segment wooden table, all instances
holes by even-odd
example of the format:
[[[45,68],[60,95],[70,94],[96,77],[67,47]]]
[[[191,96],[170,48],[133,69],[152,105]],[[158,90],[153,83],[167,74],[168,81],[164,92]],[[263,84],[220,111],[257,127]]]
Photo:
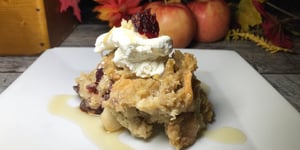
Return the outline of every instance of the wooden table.
[[[295,54],[281,53],[272,54],[257,46],[253,43],[248,41],[221,41],[219,42],[206,44],[202,43],[194,43],[188,48],[215,49],[225,49],[232,50],[237,52],[248,62],[280,93],[286,98],[288,102],[292,105],[300,112],[300,44],[300,39],[295,39],[294,43],[295,45],[293,49],[294,50],[299,53],[299,54]],[[6,89],[15,79],[27,69],[38,56],[0,56],[0,93]],[[63,47],[93,47],[96,37],[100,34],[108,31],[110,29],[104,24],[80,24],[74,31],[61,45]]]

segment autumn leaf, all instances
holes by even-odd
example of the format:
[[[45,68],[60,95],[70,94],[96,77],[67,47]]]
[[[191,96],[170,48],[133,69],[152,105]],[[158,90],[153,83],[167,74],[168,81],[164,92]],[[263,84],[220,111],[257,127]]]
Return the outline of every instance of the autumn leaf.
[[[267,0],[254,0],[261,3],[263,3]]]
[[[79,7],[78,5],[80,1],[81,0],[59,0],[61,5],[60,7],[60,11],[61,13],[67,11],[67,10],[69,7],[73,8],[73,13],[79,22],[81,22],[81,15],[80,11],[81,12]]]
[[[236,14],[237,12],[237,20],[243,31],[249,31],[249,27],[261,24],[262,23],[262,19],[260,14],[256,9],[252,2],[252,0],[241,0],[239,4],[238,3],[238,8]]]
[[[263,4],[258,2],[254,0],[254,5],[263,18],[263,21],[261,25],[263,29],[263,31],[264,37],[275,45],[286,48],[290,48],[289,49],[293,47],[293,45],[290,37],[285,34],[281,24],[279,20],[274,16],[267,12],[264,8]]]
[[[94,11],[99,12],[97,18],[104,21],[108,21],[110,27],[115,26],[120,26],[123,18],[125,19],[129,19],[130,16],[136,13],[141,10],[141,7],[139,6],[140,0],[95,0],[95,1],[100,4],[94,8]]]

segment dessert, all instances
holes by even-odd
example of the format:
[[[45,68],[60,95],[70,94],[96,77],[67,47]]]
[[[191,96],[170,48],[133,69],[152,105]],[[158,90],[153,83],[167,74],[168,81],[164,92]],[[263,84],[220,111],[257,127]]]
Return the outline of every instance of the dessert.
[[[173,50],[172,45],[172,39],[168,36],[158,36],[158,26],[154,16],[151,15],[148,9],[133,16],[131,20],[123,20],[120,27],[114,27],[107,33],[101,35],[97,38],[95,50],[103,55],[102,61],[98,64],[97,68],[87,74],[83,73],[76,79],[76,84],[74,88],[82,100],[80,106],[83,111],[94,114],[99,114],[105,129],[111,132],[115,131],[123,127],[129,131],[132,135],[139,138],[146,139],[152,135],[153,129],[156,126],[162,125],[170,142],[178,150],[186,147],[192,145],[206,127],[208,123],[212,122],[214,113],[205,93],[200,86],[201,82],[195,77],[194,72],[197,68],[197,62],[195,58],[192,54],[184,53],[178,50]],[[108,51],[105,55],[102,52]],[[151,21],[151,26],[148,25]]]

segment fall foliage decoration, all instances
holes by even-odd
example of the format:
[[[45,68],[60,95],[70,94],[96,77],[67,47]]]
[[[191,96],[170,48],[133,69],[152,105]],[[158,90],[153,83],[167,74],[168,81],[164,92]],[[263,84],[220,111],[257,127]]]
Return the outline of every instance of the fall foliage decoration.
[[[239,26],[231,27],[232,30],[228,33],[227,37],[238,36],[243,39],[247,39],[254,42],[268,51],[274,53],[279,51],[286,52],[292,52],[293,45],[291,37],[287,33],[285,29],[283,28],[284,26],[283,22],[275,15],[277,14],[272,14],[266,9],[266,5],[270,6],[280,12],[284,12],[286,15],[286,11],[281,9],[282,8],[277,7],[266,0],[241,0],[237,3],[231,2],[234,9],[234,16],[235,22]],[[290,15],[284,19],[289,19]],[[294,15],[292,19],[296,19]],[[231,39],[230,37],[226,39]]]
[[[61,5],[60,6],[60,11],[61,13],[67,11],[67,9],[71,7],[72,9],[73,7],[73,13],[75,17],[76,17],[79,22],[81,22],[81,13],[80,9],[78,5],[80,1],[81,0],[59,0]]]
[[[141,6],[139,6],[139,5],[141,1],[139,0],[95,0],[99,5],[94,8],[94,11],[99,13],[97,17],[99,19],[103,21],[108,21],[110,27],[117,26],[117,27],[121,25],[121,21],[123,18],[127,20],[134,14],[140,11],[141,10]]]
[[[246,32],[244,32],[238,29],[233,29],[229,31],[226,38],[228,39],[237,40],[243,39],[245,40],[249,40],[254,42],[259,46],[263,48],[267,51],[272,53],[281,52],[279,51],[285,52],[294,53],[294,51],[274,45],[265,39],[264,37],[256,35],[252,33]]]

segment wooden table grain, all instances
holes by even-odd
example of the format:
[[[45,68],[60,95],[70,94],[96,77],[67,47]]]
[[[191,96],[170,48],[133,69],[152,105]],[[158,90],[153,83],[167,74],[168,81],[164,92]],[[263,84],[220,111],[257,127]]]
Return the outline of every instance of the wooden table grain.
[[[289,102],[292,106],[300,112],[300,54],[279,53],[272,54],[259,47],[255,43],[248,41],[228,41],[225,40],[213,43],[193,43],[187,48],[216,49],[225,49],[235,51],[239,54],[255,69]],[[0,94],[14,81],[40,56],[36,56],[0,56]],[[109,26],[102,24],[82,24],[77,26],[77,27],[70,35],[60,46],[63,47],[93,47],[96,38],[99,34],[109,31]],[[300,53],[300,39],[294,39],[294,46],[293,50]]]

